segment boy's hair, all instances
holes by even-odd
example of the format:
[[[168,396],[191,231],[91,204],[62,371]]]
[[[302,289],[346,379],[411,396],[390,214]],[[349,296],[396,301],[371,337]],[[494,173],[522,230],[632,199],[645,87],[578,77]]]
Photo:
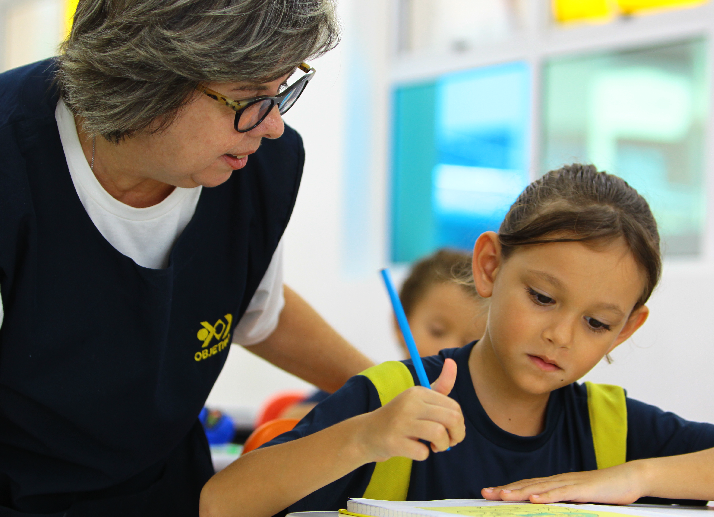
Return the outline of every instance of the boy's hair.
[[[645,274],[645,286],[635,308],[645,304],[655,287],[661,275],[660,241],[656,221],[646,200],[621,178],[604,172],[600,172],[592,165],[572,164],[550,172],[530,184],[521,194],[510,208],[498,232],[504,260],[514,251],[515,247],[552,242],[590,242],[595,245],[622,237]]]
[[[473,282],[468,283],[459,281],[466,275],[470,274],[472,266],[472,254],[450,249],[442,248],[415,263],[412,267],[408,276],[402,285],[399,294],[406,316],[410,316],[415,307],[424,296],[428,289],[435,284],[453,282],[457,283],[465,293],[476,300],[481,299],[476,290]]]
[[[61,47],[56,78],[63,99],[71,111],[84,119],[84,130],[116,142],[143,129],[159,130],[168,126],[200,82],[245,82],[258,84],[272,81],[295,70],[302,61],[320,55],[334,47],[339,42],[339,29],[332,0],[80,0],[76,9],[71,33]]]

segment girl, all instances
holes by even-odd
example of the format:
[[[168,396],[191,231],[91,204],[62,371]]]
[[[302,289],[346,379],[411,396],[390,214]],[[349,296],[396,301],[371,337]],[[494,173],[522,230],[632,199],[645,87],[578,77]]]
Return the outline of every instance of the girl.
[[[474,284],[480,296],[491,299],[486,331],[480,340],[462,348],[444,350],[423,362],[433,388],[410,387],[389,400],[383,379],[397,383],[403,363],[385,363],[360,374],[321,404],[291,432],[277,438],[268,446],[246,455],[210,480],[202,492],[201,509],[208,515],[270,515],[282,511],[344,509],[348,497],[399,498],[418,500],[453,498],[528,499],[539,502],[569,500],[627,504],[644,496],[714,500],[714,425],[690,422],[625,396],[619,388],[576,383],[609,352],[632,335],[648,318],[646,303],[659,278],[661,267],[657,226],[645,200],[624,181],[588,166],[572,165],[550,173],[529,185],[511,208],[498,232],[483,233],[475,244],[472,267]],[[416,377],[408,360],[407,381]]]

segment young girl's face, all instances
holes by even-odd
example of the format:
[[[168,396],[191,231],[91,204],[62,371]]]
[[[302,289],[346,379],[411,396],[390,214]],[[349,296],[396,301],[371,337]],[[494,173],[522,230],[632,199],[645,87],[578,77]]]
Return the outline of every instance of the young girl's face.
[[[497,237],[492,232],[474,267],[475,279],[480,294],[491,298],[487,330],[480,345],[492,374],[499,377],[498,381],[519,391],[535,395],[544,394],[580,379],[617,345],[629,337],[647,318],[647,308],[642,306],[633,312],[633,307],[641,295],[644,285],[643,274],[623,240],[619,239],[593,248],[578,242],[554,243],[517,248],[506,261],[502,260]]]

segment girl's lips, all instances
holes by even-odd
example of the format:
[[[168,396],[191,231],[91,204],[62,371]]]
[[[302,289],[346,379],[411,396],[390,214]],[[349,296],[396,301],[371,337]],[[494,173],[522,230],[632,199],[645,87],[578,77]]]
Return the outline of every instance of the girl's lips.
[[[528,355],[531,361],[540,369],[544,371],[549,372],[561,370],[561,368],[556,364],[539,356]]]
[[[248,156],[246,155],[238,157],[233,155],[228,154],[224,154],[223,157],[224,159],[233,170],[241,169],[247,164]]]

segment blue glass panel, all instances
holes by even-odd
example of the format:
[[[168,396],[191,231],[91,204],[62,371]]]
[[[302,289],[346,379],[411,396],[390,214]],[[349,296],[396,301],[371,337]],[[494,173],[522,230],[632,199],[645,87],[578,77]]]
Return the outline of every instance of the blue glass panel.
[[[397,89],[395,96],[392,227],[392,260],[396,262],[411,262],[442,246],[470,250],[479,234],[487,230],[497,230],[508,208],[528,182],[527,132],[529,127],[530,75],[527,64],[513,63],[445,75],[433,83],[405,86]]]

